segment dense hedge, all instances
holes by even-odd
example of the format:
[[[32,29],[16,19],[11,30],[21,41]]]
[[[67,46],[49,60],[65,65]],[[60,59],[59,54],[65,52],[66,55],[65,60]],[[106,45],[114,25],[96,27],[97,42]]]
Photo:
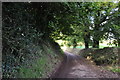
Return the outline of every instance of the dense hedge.
[[[120,52],[120,48],[114,48],[110,47],[112,48],[107,47],[106,48],[100,49],[94,49],[88,48],[90,49],[84,49],[80,51],[80,55],[81,55],[86,58],[93,60],[97,65],[108,64],[118,64],[116,65],[120,64],[119,59],[120,61],[119,56],[120,58],[119,54]]]
[[[56,43],[50,38],[49,37],[49,32],[46,32],[46,36],[43,29],[46,25],[41,23],[43,22],[42,19],[44,14],[39,14],[42,16],[37,16],[37,12],[35,11],[36,9],[32,10],[34,9],[30,6],[32,4],[26,3],[3,3],[2,9],[3,11],[2,19],[3,17],[2,24],[3,24],[2,29],[2,41],[3,45],[2,58],[2,67],[3,77],[5,78],[12,77],[16,77],[16,73],[19,73],[21,67],[26,66],[27,66],[29,62],[32,66],[32,62],[33,60],[33,64],[35,60],[43,58],[44,59],[43,55],[46,54],[49,54],[50,52],[46,49],[49,49],[49,47],[53,47],[49,50],[52,51],[53,50],[55,55],[56,54],[59,55],[61,52],[59,45]],[[39,24],[36,23],[36,20],[40,21],[39,22]],[[41,7],[43,5],[45,5],[40,3]],[[50,55],[54,57],[54,55],[52,54],[50,54]],[[46,62],[49,63],[50,60],[49,60]],[[42,75],[41,76],[37,76],[37,77],[41,77]],[[50,28],[45,29],[46,30]],[[45,26],[40,26],[43,25]],[[44,47],[47,46],[46,48]],[[53,60],[55,59],[50,59]],[[40,66],[43,64],[39,65]],[[49,68],[49,66],[47,63],[48,66]],[[45,55],[47,56],[49,55]]]

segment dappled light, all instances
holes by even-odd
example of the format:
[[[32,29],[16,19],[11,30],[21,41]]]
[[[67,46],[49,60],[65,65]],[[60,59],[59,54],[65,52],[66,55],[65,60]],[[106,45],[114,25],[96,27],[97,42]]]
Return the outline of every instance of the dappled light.
[[[33,2],[29,0],[29,2],[20,2],[22,3],[15,2],[9,3],[11,2],[3,2],[2,5],[2,72],[2,77],[5,78],[46,78],[95,78],[99,80],[98,78],[120,78],[120,55],[119,57],[120,51],[120,2],[112,1],[114,2],[63,2],[49,2]]]

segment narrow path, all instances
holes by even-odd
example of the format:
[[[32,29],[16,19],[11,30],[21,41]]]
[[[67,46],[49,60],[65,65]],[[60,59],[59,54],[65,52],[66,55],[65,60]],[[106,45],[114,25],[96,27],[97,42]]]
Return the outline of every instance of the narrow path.
[[[98,80],[97,78],[118,78],[118,75],[108,71],[102,70],[96,66],[94,65],[89,61],[84,58],[80,57],[82,56],[77,55],[67,52],[65,52],[66,56],[66,57],[59,69],[56,71],[53,77],[54,78],[96,78]]]

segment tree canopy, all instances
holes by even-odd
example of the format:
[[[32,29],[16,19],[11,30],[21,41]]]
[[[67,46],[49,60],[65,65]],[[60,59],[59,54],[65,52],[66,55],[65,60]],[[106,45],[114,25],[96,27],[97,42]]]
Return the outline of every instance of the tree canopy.
[[[71,38],[71,42],[73,42],[73,40],[76,40],[77,42],[82,41],[84,41],[86,49],[87,48],[88,48],[90,44],[91,46],[92,44],[93,48],[99,48],[99,42],[104,39],[109,39],[113,38],[113,39],[117,40],[117,44],[120,45],[119,40],[120,40],[119,37],[120,36],[119,31],[120,31],[119,26],[120,28],[119,23],[120,16],[119,13],[120,15],[119,9],[119,5],[120,3],[106,2],[97,2],[93,3],[88,2],[84,3],[80,2],[82,3],[76,3],[77,7],[77,13],[76,18],[74,22],[75,22],[73,26],[72,24],[72,29],[74,30],[73,35],[69,36],[68,40],[70,40],[70,36]]]
[[[120,27],[119,23],[120,15],[120,3],[106,2],[75,2],[73,3],[69,2],[47,3],[43,2],[37,3],[36,2],[30,3],[24,2],[26,3],[3,3],[3,40],[4,38],[3,44],[10,46],[16,43],[16,44],[13,49],[19,49],[15,46],[18,45],[20,46],[22,42],[22,38],[25,38],[29,40],[32,39],[35,41],[35,40],[39,40],[47,38],[51,38],[55,40],[61,40],[59,39],[66,40],[73,43],[72,45],[76,46],[78,41],[79,42],[81,41],[85,43],[85,47],[89,49],[89,45],[91,45],[95,48],[98,48],[99,46],[99,41],[105,39],[110,39],[112,38],[116,40],[117,46],[120,46]],[[31,34],[31,32],[34,32],[34,34]]]

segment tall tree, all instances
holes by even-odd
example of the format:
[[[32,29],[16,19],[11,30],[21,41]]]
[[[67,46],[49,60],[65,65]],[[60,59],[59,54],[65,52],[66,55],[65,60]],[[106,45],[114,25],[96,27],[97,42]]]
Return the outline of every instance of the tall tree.
[[[118,5],[111,2],[106,2],[108,3],[97,3],[95,4],[95,8],[97,8],[94,12],[94,24],[93,39],[93,46],[94,48],[98,48],[99,46],[99,41],[103,35],[106,31],[105,29],[108,29],[108,31],[110,27],[104,25],[110,24],[107,22],[114,17],[114,14],[115,16],[118,12],[119,11],[115,11],[115,9],[117,6]]]

